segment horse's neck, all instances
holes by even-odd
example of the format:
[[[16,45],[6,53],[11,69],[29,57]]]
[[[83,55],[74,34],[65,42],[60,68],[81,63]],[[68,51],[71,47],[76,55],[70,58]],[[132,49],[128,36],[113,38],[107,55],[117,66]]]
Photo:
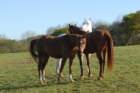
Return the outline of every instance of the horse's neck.
[[[66,33],[58,35],[58,37],[61,37],[67,34],[64,34]]]
[[[51,39],[56,38],[56,36],[49,35],[45,35],[43,36],[42,37],[42,38]]]

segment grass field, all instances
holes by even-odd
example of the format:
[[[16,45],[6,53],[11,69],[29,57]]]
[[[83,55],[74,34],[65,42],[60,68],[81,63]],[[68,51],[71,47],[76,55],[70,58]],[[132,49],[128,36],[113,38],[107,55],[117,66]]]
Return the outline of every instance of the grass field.
[[[140,45],[135,46],[117,47],[115,49],[115,63],[114,68],[112,73],[109,73],[106,68],[105,77],[106,78],[102,81],[97,80],[99,69],[99,65],[97,60],[95,54],[90,58],[92,72],[93,76],[92,78],[87,78],[86,66],[84,64],[84,73],[86,77],[83,81],[79,79],[80,71],[79,62],[76,58],[74,61],[73,68],[73,76],[76,81],[77,82],[71,83],[68,80],[68,71],[67,67],[68,65],[67,63],[63,72],[64,74],[64,78],[60,84],[57,84],[56,79],[56,75],[55,70],[56,60],[51,58],[48,63],[46,67],[46,75],[48,82],[48,84],[43,86],[39,83],[37,69],[37,64],[31,60],[30,54],[28,53],[18,53],[0,54],[0,93],[140,93]]]

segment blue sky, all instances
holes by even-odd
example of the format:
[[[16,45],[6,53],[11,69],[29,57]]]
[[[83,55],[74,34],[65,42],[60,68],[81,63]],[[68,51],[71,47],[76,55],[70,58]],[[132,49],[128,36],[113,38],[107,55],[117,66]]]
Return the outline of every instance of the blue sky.
[[[122,16],[126,14],[140,10],[140,0],[0,0],[0,34],[12,39],[20,39],[22,34],[27,31],[33,31],[38,34],[45,34],[48,28],[60,25],[63,25],[70,22],[75,22],[80,25],[81,25],[84,20],[85,17],[89,17],[91,18],[93,22],[103,21],[104,22],[111,23],[114,21],[121,19]]]

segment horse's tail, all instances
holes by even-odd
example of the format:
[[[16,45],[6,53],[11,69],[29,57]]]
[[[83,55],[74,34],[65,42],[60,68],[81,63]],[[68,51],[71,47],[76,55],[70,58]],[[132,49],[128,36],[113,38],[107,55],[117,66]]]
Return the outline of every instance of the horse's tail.
[[[37,39],[35,39],[31,41],[30,44],[30,52],[35,61],[36,62],[37,62],[37,58],[38,56],[36,48],[37,46]]]
[[[107,38],[107,43],[108,41],[107,46],[107,57],[108,55],[107,60],[107,66],[110,71],[112,71],[114,60],[114,52],[113,41],[111,36],[110,33],[108,33],[106,34]]]

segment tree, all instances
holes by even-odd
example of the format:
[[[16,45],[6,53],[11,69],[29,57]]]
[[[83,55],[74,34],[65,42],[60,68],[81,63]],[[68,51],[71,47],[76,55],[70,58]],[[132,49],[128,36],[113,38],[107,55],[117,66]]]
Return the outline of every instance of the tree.
[[[58,26],[56,27],[52,27],[47,30],[47,34],[50,35],[51,35],[57,36],[65,33],[69,33],[68,32],[67,30],[68,30],[67,26],[64,26],[60,27],[62,26]]]
[[[6,39],[6,36],[4,35],[0,35],[0,39]]]
[[[68,32],[66,27],[61,27],[63,28],[55,29],[55,30],[52,34],[52,35],[57,36]]]
[[[137,34],[140,33],[140,12],[139,11],[135,13],[131,13],[129,14],[124,16],[122,21],[124,25],[125,30],[128,34],[128,39]]]
[[[127,40],[126,35],[127,35],[124,29],[122,22],[118,21],[117,21],[113,23],[109,26],[109,29],[112,35],[114,41],[116,45],[125,45]]]
[[[140,12],[134,12],[136,13],[131,13],[124,16],[123,17],[121,21],[117,21],[110,25],[110,29],[113,36],[113,38],[117,44],[118,45],[125,45],[129,42],[131,38],[140,33]],[[135,40],[134,38],[133,40]]]
[[[25,39],[24,40],[29,38],[32,37],[36,36],[36,33],[32,31],[27,31],[23,33],[21,37],[23,38],[21,39]]]

